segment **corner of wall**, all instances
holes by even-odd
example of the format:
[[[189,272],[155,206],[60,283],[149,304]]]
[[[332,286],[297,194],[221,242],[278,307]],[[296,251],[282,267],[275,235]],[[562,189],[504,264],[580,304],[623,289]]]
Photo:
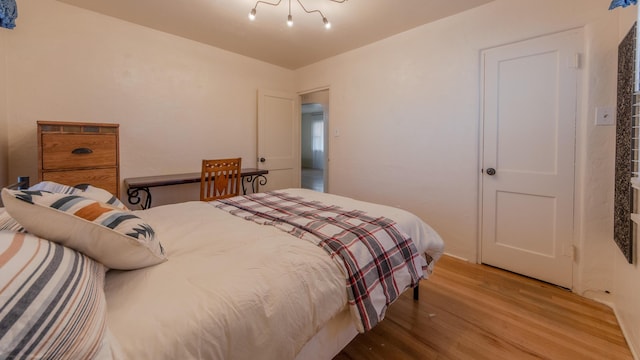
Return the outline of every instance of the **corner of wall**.
[[[640,267],[638,263],[638,250],[635,246],[634,251],[636,252],[634,264],[629,264],[619,251],[616,251],[614,259],[613,289],[614,301],[614,310],[621,328],[624,334],[630,349],[635,359],[640,359],[640,309],[638,305],[640,302]],[[620,40],[625,36],[632,24],[640,18],[640,6],[632,6],[619,13],[619,27],[618,40]],[[637,235],[634,243],[638,244]]]
[[[7,83],[6,79],[7,69],[6,53],[7,47],[6,38],[8,30],[0,29],[0,55],[0,187],[5,187],[8,183],[8,117],[7,94]]]

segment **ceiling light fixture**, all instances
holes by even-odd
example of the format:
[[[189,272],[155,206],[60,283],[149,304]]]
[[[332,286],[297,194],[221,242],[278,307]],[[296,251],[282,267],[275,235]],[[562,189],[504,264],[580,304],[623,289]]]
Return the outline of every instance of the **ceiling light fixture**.
[[[304,11],[309,14],[315,12],[319,13],[322,18],[323,23],[326,29],[331,29],[331,24],[323,13],[319,10],[307,10],[300,0],[296,0],[297,2]],[[257,7],[260,3],[273,6],[278,6],[283,0],[279,0],[275,3],[272,3],[264,1],[258,0],[249,13],[249,19],[253,21],[256,17]],[[291,14],[291,0],[288,0],[289,10],[287,21],[287,25],[292,28],[293,25],[293,18]],[[328,0],[337,3],[343,3],[348,0]]]

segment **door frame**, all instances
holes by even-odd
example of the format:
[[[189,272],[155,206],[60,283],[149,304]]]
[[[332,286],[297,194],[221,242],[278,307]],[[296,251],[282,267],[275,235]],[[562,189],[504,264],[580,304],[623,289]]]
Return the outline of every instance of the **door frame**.
[[[574,158],[573,199],[573,228],[571,244],[573,248],[572,277],[572,285],[571,290],[575,292],[579,289],[580,280],[579,273],[580,258],[577,254],[583,239],[583,206],[585,194],[582,190],[586,166],[585,162],[586,140],[584,135],[587,125],[583,115],[588,113],[588,102],[583,100],[588,97],[587,90],[583,85],[589,71],[584,61],[586,49],[583,48],[583,53],[579,54],[578,67],[582,72],[576,78],[576,97]],[[479,102],[478,125],[477,133],[478,138],[477,179],[477,221],[475,249],[475,263],[482,264],[482,253],[483,201],[484,171],[483,167],[484,151],[484,97],[485,93],[483,87],[485,81],[483,52],[490,49],[571,31],[579,31],[584,42],[585,31],[583,27],[565,29],[550,33],[541,34],[536,36],[519,39],[504,43],[478,49],[479,71],[478,98]]]
[[[332,93],[329,85],[325,85],[307,90],[298,91],[297,94],[299,98],[300,110],[301,115],[302,98],[304,95],[326,90],[329,94],[329,107],[323,110],[325,114],[324,125],[324,144],[325,148],[323,177],[324,185],[324,193],[329,193],[330,189],[329,175],[330,171],[330,133],[331,113]],[[302,122],[302,118],[300,115],[300,123]],[[298,143],[301,145],[301,138]],[[301,134],[299,134],[300,138]]]

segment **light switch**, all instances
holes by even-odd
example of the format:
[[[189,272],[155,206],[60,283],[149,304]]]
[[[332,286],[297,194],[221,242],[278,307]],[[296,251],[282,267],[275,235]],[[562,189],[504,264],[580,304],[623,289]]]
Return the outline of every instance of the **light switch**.
[[[595,125],[600,126],[606,126],[615,125],[616,117],[615,109],[612,107],[596,107],[596,118]]]

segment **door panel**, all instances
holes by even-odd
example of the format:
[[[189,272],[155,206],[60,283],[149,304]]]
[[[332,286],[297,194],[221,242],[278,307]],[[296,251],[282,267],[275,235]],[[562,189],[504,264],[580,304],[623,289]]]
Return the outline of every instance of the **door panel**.
[[[502,191],[498,191],[496,202],[496,227],[497,231],[495,243],[501,246],[544,256],[554,256],[555,248],[555,222],[557,198],[552,197]],[[532,242],[527,241],[529,237],[549,240]],[[523,206],[526,211],[509,211]],[[522,233],[527,233],[527,237],[521,236]]]
[[[497,128],[498,132],[498,141],[497,145],[498,163],[502,171],[506,170],[520,172],[555,173],[557,165],[557,150],[556,141],[558,134],[558,118],[554,112],[558,108],[557,87],[557,74],[558,52],[535,54],[522,58],[498,60],[498,83],[499,89],[497,94],[500,102],[497,107],[498,119],[502,120]],[[536,71],[526,71],[526,69],[536,69]],[[510,119],[519,119],[514,122]],[[536,151],[526,151],[530,149]]]
[[[483,170],[482,183],[482,207],[481,258],[482,262],[569,288],[572,286],[572,250],[574,187],[575,130],[577,98],[578,55],[581,51],[581,31],[574,30],[486,50],[482,52],[483,84],[483,169],[495,169],[494,176]]]
[[[260,191],[266,191],[300,186],[300,109],[297,94],[266,90],[258,90],[258,168],[269,170],[267,185],[261,186]]]

